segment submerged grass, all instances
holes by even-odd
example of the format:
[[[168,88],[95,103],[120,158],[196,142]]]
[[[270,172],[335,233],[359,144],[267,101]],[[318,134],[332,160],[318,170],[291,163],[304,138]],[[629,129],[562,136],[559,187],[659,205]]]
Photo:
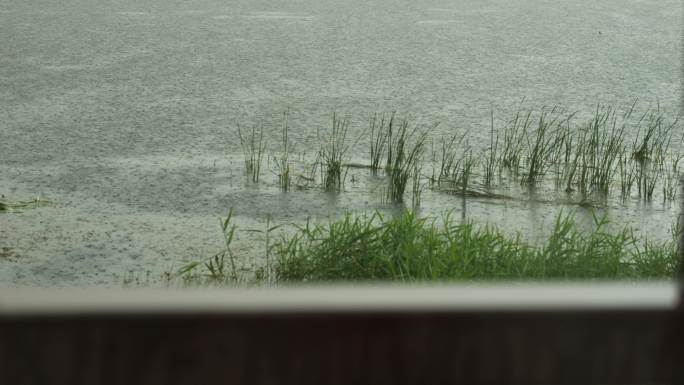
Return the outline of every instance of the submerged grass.
[[[346,173],[343,163],[348,147],[346,143],[346,138],[349,126],[347,119],[338,117],[334,112],[332,119],[332,127],[330,135],[321,146],[319,151],[318,158],[320,160],[323,179],[323,186],[326,191],[340,192],[342,188]]]
[[[656,185],[661,176],[662,169],[659,166],[657,162],[648,161],[644,161],[639,164],[636,179],[637,179],[638,191],[640,197],[646,201],[651,201],[655,190]]]
[[[525,115],[519,110],[515,116],[504,128],[503,141],[503,145],[501,157],[501,162],[502,166],[508,168],[516,176],[519,170],[526,136],[532,121],[531,116],[533,111],[528,111]]]
[[[520,236],[510,237],[490,226],[478,226],[473,223],[456,223],[449,214],[440,221],[419,217],[409,210],[397,217],[387,218],[378,213],[370,216],[347,216],[326,226],[306,224],[294,235],[282,239],[273,246],[279,262],[275,272],[279,280],[298,282],[351,280],[410,281],[505,279],[641,279],[671,278],[676,270],[678,259],[675,240],[659,244],[639,239],[627,228],[614,234],[607,231],[608,220],[596,217],[593,230],[587,233],[580,231],[571,214],[559,214],[549,238],[542,245],[532,245],[521,240]]]
[[[499,141],[499,134],[496,135],[496,141],[494,138],[494,113],[492,109],[491,114],[490,141],[490,143],[486,153],[485,158],[483,170],[483,182],[486,187],[490,187],[496,170],[500,169],[498,167],[500,160],[497,154],[498,147]]]
[[[525,185],[535,185],[545,176],[552,163],[553,155],[557,148],[562,147],[563,135],[565,131],[563,125],[573,116],[571,115],[564,117],[558,106],[555,106],[550,110],[542,108],[537,119],[537,127],[531,135],[527,137],[527,144],[524,148],[524,161],[523,167],[524,171],[521,183]],[[525,130],[529,125],[531,114],[527,113]]]
[[[672,132],[678,127],[679,117],[669,122],[668,122],[664,113],[661,109],[658,104],[655,110],[649,110],[644,113],[638,123],[645,122],[646,126],[642,132],[642,125],[639,126],[639,131],[633,143],[633,150],[632,157],[639,162],[643,162],[652,159],[654,155],[668,148],[671,140]]]
[[[444,182],[448,182],[457,179],[459,175],[464,154],[469,150],[468,144],[463,144],[466,134],[454,134],[449,141],[442,140],[441,152],[440,169],[438,176],[436,179],[439,186]]]
[[[409,132],[407,120],[397,120],[394,112],[388,115],[375,115],[370,119],[369,130],[370,164],[347,163],[349,150],[355,145],[348,143],[349,120],[333,114],[332,129],[324,139],[318,134],[320,145],[314,164],[302,164],[304,174],[297,175],[297,188],[310,188],[317,183],[316,174],[320,170],[320,184],[325,191],[342,192],[348,167],[368,169],[376,175],[383,165],[388,184],[382,193],[381,202],[402,203],[409,179],[413,182],[413,202],[420,202],[421,175],[414,170],[422,168],[426,140],[432,143],[432,175],[427,177],[433,190],[468,195],[473,185],[490,192],[498,175],[496,189],[511,188],[513,182],[532,188],[547,183],[547,174],[553,174],[556,189],[563,189],[567,194],[579,193],[581,200],[593,195],[605,200],[615,192],[625,201],[635,192],[645,202],[661,194],[663,200],[676,200],[678,192],[675,187],[681,174],[679,164],[682,156],[671,150],[672,134],[680,131],[679,119],[669,120],[660,108],[648,109],[638,118],[631,118],[636,106],[636,100],[623,115],[614,107],[597,105],[592,117],[577,124],[573,120],[576,113],[568,113],[558,106],[519,110],[502,128],[495,127],[493,109],[490,116],[489,146],[485,148],[471,147],[464,132],[442,139],[439,147],[427,135],[432,129],[418,136],[415,129]],[[245,168],[253,181],[258,182],[266,142],[261,128],[254,126],[250,132],[244,132],[238,125],[238,132],[245,159]],[[283,149],[278,155],[268,158],[274,160],[280,188],[285,191],[289,190],[292,182],[287,117],[281,130]],[[625,139],[635,133],[629,144]]]
[[[370,168],[373,174],[376,174],[380,167],[380,163],[385,151],[387,144],[388,136],[394,121],[395,115],[393,112],[387,121],[384,115],[381,118],[379,123],[375,114],[371,120],[370,127]]]
[[[625,130],[624,119],[622,125],[618,126],[615,110],[610,107],[602,109],[598,105],[594,117],[586,127],[582,129],[575,159],[579,164],[579,172],[575,181],[569,180],[568,185],[575,183],[584,195],[590,192],[597,192],[604,196],[608,195],[610,187],[618,169],[622,172],[626,172],[626,163],[620,164],[621,156],[624,160],[623,151],[623,141]],[[623,184],[629,182],[623,178]]]
[[[663,159],[662,168],[664,170],[663,193],[663,200],[675,200],[677,193],[677,189],[679,185],[679,181],[678,179],[682,174],[680,167],[680,161],[684,158],[684,154],[679,154],[668,162]]]
[[[422,169],[418,166],[415,166],[412,173],[412,208],[417,209],[420,205],[422,193],[421,174]]]
[[[636,179],[637,171],[637,163],[631,160],[624,148],[618,159],[618,167],[619,171],[620,187],[621,196],[624,200],[624,198],[630,195],[632,188]],[[672,198],[673,200],[676,193],[676,191]],[[676,182],[676,177],[672,179]]]
[[[416,183],[415,179],[419,176],[419,169],[422,162],[422,158],[426,137],[426,133],[417,134],[415,128],[410,134],[408,131],[408,122],[404,120],[398,130],[395,137],[389,136],[389,147],[388,151],[392,154],[388,159],[388,164],[386,168],[389,175],[389,184],[387,190],[387,201],[398,203],[402,203],[407,182],[413,177],[414,181],[414,204],[416,200]]]
[[[274,162],[276,166],[279,184],[282,191],[289,191],[291,183],[290,164],[289,160],[290,148],[288,134],[289,130],[288,123],[288,117],[285,112],[283,119],[283,125],[281,129],[281,136],[283,148],[280,156],[274,158]]]
[[[4,199],[4,195],[0,199],[0,213],[5,212],[21,212],[22,210],[40,207],[45,206],[49,206],[53,204],[51,201],[38,197],[32,200],[28,201],[11,201]]]
[[[252,126],[251,132],[243,134],[242,128],[238,124],[238,135],[243,152],[245,165],[245,171],[251,178],[252,182],[258,182],[260,177],[261,166],[266,145],[263,134],[263,127]]]

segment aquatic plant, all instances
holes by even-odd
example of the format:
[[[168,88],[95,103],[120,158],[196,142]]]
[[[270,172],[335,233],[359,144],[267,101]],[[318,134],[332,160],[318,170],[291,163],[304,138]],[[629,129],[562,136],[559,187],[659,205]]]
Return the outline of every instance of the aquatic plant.
[[[247,229],[248,232],[263,234],[264,238],[265,251],[264,249],[265,264],[257,267],[254,269],[255,279],[260,282],[270,285],[275,283],[274,266],[273,261],[271,256],[273,247],[271,240],[271,233],[283,226],[281,225],[273,225],[271,215],[268,215],[266,219],[265,229]]]
[[[273,246],[278,259],[277,274],[279,281],[314,281],[363,280],[433,281],[437,280],[510,279],[626,279],[671,278],[675,273],[678,262],[675,239],[661,244],[637,238],[628,227],[613,234],[606,231],[607,221],[605,217],[595,217],[592,231],[584,232],[579,229],[572,215],[562,213],[557,216],[551,233],[545,242],[536,246],[522,241],[520,236],[507,236],[491,226],[479,226],[471,222],[457,224],[448,213],[441,221],[418,217],[414,212],[406,211],[400,216],[387,218],[378,213],[368,216],[348,215],[328,225],[307,225],[288,237],[284,237]]]
[[[501,157],[501,164],[510,170],[513,174],[517,174],[519,170],[522,153],[529,128],[532,123],[531,115],[533,114],[531,110],[524,114],[519,110],[513,119],[506,124],[504,128],[502,153]]]
[[[262,161],[266,144],[263,133],[263,128],[260,126],[253,125],[251,131],[248,136],[243,135],[242,129],[238,123],[238,135],[243,153],[245,165],[245,171],[251,178],[253,182],[259,182]]]
[[[610,106],[602,111],[598,105],[594,117],[587,127],[588,139],[586,135],[583,139],[587,140],[582,148],[585,152],[582,158],[583,162],[588,169],[589,173],[588,179],[584,179],[583,183],[588,182],[593,191],[597,191],[606,196],[615,173],[615,165],[620,156],[623,146],[623,139],[625,126],[618,127],[615,112]],[[586,186],[584,186],[582,191],[586,190]]]
[[[422,193],[421,174],[421,167],[415,164],[412,174],[412,206],[415,210],[420,206],[420,202]]]
[[[562,182],[558,182],[559,186],[563,181],[565,184],[565,192],[573,192],[574,190],[573,186],[577,173],[580,159],[583,153],[582,148],[582,142],[579,145],[575,147],[574,156],[571,161],[564,164],[563,172],[560,177]]]
[[[406,122],[397,119],[395,113],[388,115],[372,115],[365,139],[369,140],[370,164],[343,163],[351,145],[347,143],[348,120],[333,113],[332,132],[323,140],[319,131],[320,148],[313,164],[302,159],[303,167],[302,173],[297,175],[299,188],[309,188],[315,183],[320,183],[326,191],[341,191],[348,167],[366,168],[375,175],[385,159],[384,168],[389,182],[382,199],[386,202],[401,202],[407,182],[412,179],[415,166],[422,168],[426,141],[430,140],[432,147],[432,175],[427,178],[432,189],[462,195],[483,193],[468,188],[474,184],[489,188],[498,174],[499,182],[509,183],[515,181],[527,186],[543,183],[552,172],[556,188],[572,193],[578,191],[584,197],[594,194],[602,195],[604,200],[613,191],[619,191],[623,198],[629,196],[635,185],[641,198],[651,200],[656,191],[662,191],[664,199],[673,199],[678,169],[671,161],[672,157],[670,146],[673,132],[679,132],[679,119],[669,120],[659,108],[647,110],[638,120],[631,117],[635,109],[636,102],[623,114],[611,106],[597,105],[590,120],[576,124],[575,113],[567,113],[557,106],[526,110],[519,108],[514,117],[499,130],[494,127],[494,110],[490,112],[489,145],[481,151],[473,149],[466,139],[466,133],[456,133],[438,142],[426,136],[420,140],[420,156],[413,150]],[[258,180],[260,166],[265,146],[263,131],[255,126],[247,133],[238,126],[241,143],[245,157],[245,167],[254,181]],[[281,131],[282,152],[273,157],[280,187],[284,192],[290,189],[292,176],[291,149],[288,140],[288,123],[286,115]],[[635,132],[630,147],[625,138]],[[407,160],[414,165],[401,166]],[[320,181],[316,179],[319,168],[321,172]],[[503,176],[504,169],[510,171]]]
[[[409,133],[408,130],[408,123],[405,119],[401,124],[394,138],[390,137],[388,152],[392,152],[391,162],[387,168],[388,176],[387,201],[397,203],[403,202],[403,197],[406,185],[410,177],[421,164],[426,134],[417,134],[416,129]]]
[[[624,140],[628,120],[634,106],[619,119],[616,109],[610,106],[597,105],[594,115],[590,121],[585,126],[580,128],[579,135],[570,139],[574,142],[574,157],[564,156],[571,161],[565,164],[562,178],[566,186],[566,191],[574,191],[573,185],[584,195],[595,193],[607,198],[615,179],[619,177],[621,196],[626,197],[630,191],[635,179],[636,167],[633,156],[628,155]]]
[[[21,212],[22,210],[41,207],[44,206],[49,206],[54,203],[41,197],[37,197],[32,200],[26,201],[12,201],[5,199],[4,194],[0,199],[0,213],[5,212]]]
[[[618,165],[620,181],[620,188],[622,198],[628,197],[630,193],[633,185],[636,179],[637,168],[637,164],[632,157],[628,155],[626,149],[623,149],[620,154],[618,161]]]
[[[316,157],[312,163],[306,167],[305,166],[305,171],[304,175],[300,175],[300,177],[308,182],[315,182],[317,173],[321,166],[321,156],[320,152],[316,152]]]
[[[384,114],[381,118],[380,122],[377,122],[377,114],[371,119],[370,128],[370,169],[373,174],[377,173],[380,167],[380,162],[386,147],[389,133],[394,120],[395,114],[392,112],[386,124]]]
[[[237,283],[239,279],[235,255],[232,252],[231,246],[237,226],[231,223],[233,215],[233,209],[231,208],[225,220],[219,218],[225,249],[204,260],[198,261],[193,261],[181,267],[173,276],[178,276],[187,284],[224,284],[230,282]],[[228,265],[227,267],[226,256],[228,256]]]
[[[638,164],[636,177],[639,197],[646,201],[652,201],[654,191],[657,183],[660,178],[662,169],[657,162],[643,161]]]
[[[460,167],[460,160],[456,158],[462,153],[461,143],[465,137],[465,134],[460,135],[454,134],[449,141],[442,140],[440,170],[437,179],[437,184],[440,185],[444,181],[450,180],[457,174]]]
[[[632,155],[634,159],[640,162],[651,160],[655,153],[662,152],[668,147],[672,136],[672,132],[678,127],[679,117],[676,117],[672,122],[667,122],[664,112],[660,110],[660,106],[658,104],[656,109],[646,111],[639,120],[639,123],[645,122],[646,126],[642,133],[642,127],[640,123],[638,131],[633,143],[633,151]]]
[[[497,170],[500,159],[497,155],[498,146],[499,142],[499,137],[497,133],[495,141],[494,139],[494,114],[492,109],[491,114],[490,141],[485,160],[483,170],[483,182],[486,187],[490,187],[494,176],[495,170]]]
[[[454,186],[461,189],[465,194],[470,184],[473,171],[476,166],[478,160],[473,156],[472,149],[467,149],[461,161],[462,167],[457,174],[454,180]]]
[[[290,149],[288,137],[288,133],[289,129],[288,124],[288,116],[286,112],[283,117],[283,124],[281,130],[281,140],[283,149],[279,157],[274,157],[274,162],[277,168],[279,185],[282,191],[289,191],[291,183],[290,168],[289,157]]]
[[[271,284],[275,283],[274,264],[272,257],[273,246],[272,241],[272,233],[283,226],[281,225],[273,225],[271,215],[266,217],[265,229],[245,229],[246,232],[263,234],[264,247],[263,262],[250,267],[242,263],[238,266],[238,260],[232,250],[232,243],[235,237],[237,226],[231,223],[234,211],[231,207],[228,216],[224,219],[219,219],[224,243],[224,249],[208,258],[191,262],[186,264],[176,271],[168,274],[168,281],[172,281],[176,278],[180,278],[186,285],[237,284],[251,282],[252,278],[260,283]]]
[[[678,154],[671,159],[668,163],[663,162],[664,178],[663,183],[663,199],[672,201],[676,199],[677,195],[677,191],[680,183],[679,179],[682,175],[680,168],[680,161],[684,158],[684,154]]]
[[[531,137],[527,138],[524,169],[525,171],[522,176],[521,183],[525,185],[532,185],[536,184],[543,178],[550,166],[549,157],[558,146],[561,136],[558,135],[558,131],[563,129],[562,125],[570,116],[563,119],[559,106],[553,106],[550,111],[542,107],[537,120],[537,127],[534,131]],[[525,122],[528,122],[531,115],[528,114]]]
[[[349,124],[346,118],[339,118],[336,113],[333,113],[332,122],[332,127],[330,135],[322,144],[318,154],[321,163],[323,179],[323,186],[326,191],[341,191],[346,173],[343,169],[343,161],[348,148],[346,142],[345,144]],[[319,142],[320,140],[320,132],[319,134]]]

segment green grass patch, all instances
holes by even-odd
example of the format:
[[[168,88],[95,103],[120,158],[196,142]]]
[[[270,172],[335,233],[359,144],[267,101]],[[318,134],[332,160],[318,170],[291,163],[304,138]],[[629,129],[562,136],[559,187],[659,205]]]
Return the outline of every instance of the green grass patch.
[[[409,281],[494,280],[598,279],[660,279],[673,277],[678,261],[675,239],[660,244],[636,237],[628,227],[614,234],[607,231],[608,219],[595,217],[593,230],[585,233],[579,229],[571,214],[557,215],[551,235],[542,243],[532,245],[519,237],[506,235],[494,227],[472,223],[456,223],[449,214],[440,220],[419,217],[410,210],[396,217],[386,217],[378,213],[368,216],[349,215],[328,225],[307,225],[300,228],[295,234],[282,239],[274,245],[274,253],[278,259],[276,273],[278,281],[291,282],[336,281]]]

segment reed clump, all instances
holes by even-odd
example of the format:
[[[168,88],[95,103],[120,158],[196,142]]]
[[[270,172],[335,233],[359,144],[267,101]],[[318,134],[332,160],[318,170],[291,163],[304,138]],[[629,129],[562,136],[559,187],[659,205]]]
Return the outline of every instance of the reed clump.
[[[324,191],[341,192],[346,173],[346,168],[343,164],[348,148],[346,140],[349,124],[348,119],[339,117],[334,113],[332,119],[332,128],[329,137],[323,142],[319,151],[318,156],[321,166]]]
[[[682,172],[680,168],[681,161],[684,157],[684,154],[678,154],[668,161],[664,159],[662,161],[661,166],[664,171],[664,180],[662,188],[663,190],[663,199],[672,201],[676,199],[679,183],[679,179],[682,175]]]
[[[675,187],[681,173],[677,153],[671,147],[673,134],[680,131],[679,119],[668,120],[666,114],[658,107],[633,118],[636,102],[623,114],[613,107],[598,105],[589,120],[576,123],[576,112],[569,113],[558,106],[524,109],[520,108],[500,130],[495,127],[493,109],[490,118],[489,145],[484,148],[470,145],[466,131],[442,138],[441,144],[432,148],[432,175],[429,179],[431,188],[440,191],[468,195],[475,185],[489,191],[495,182],[516,182],[524,186],[535,186],[546,183],[549,174],[553,174],[556,189],[563,189],[569,194],[577,192],[584,198],[592,194],[604,199],[617,192],[624,201],[634,193],[647,202],[661,193],[663,200],[675,200],[678,192]],[[389,183],[382,193],[384,202],[401,203],[409,181],[416,187],[423,186],[420,174],[414,171],[422,168],[428,130],[419,136],[414,129],[409,131],[407,121],[397,119],[394,111],[390,115],[374,115],[370,120],[368,133],[370,154],[370,164],[346,163],[349,150],[353,145],[348,143],[349,121],[333,112],[331,132],[324,138],[318,133],[320,145],[314,164],[303,164],[304,174],[296,176],[309,188],[319,182],[325,191],[342,192],[348,167],[367,169],[374,175],[383,167]],[[248,133],[237,126],[245,161],[245,169],[254,182],[258,181],[266,141],[262,129],[255,125]],[[290,190],[292,175],[286,113],[281,131],[282,151],[274,157],[279,187],[284,191]],[[419,189],[412,189],[414,201],[418,201]],[[320,170],[320,178],[313,179]]]
[[[523,157],[523,151],[528,132],[532,123],[532,111],[523,112],[519,110],[514,117],[504,126],[502,150],[500,158],[502,166],[508,169],[512,174],[517,175],[520,169],[520,163]]]
[[[604,196],[608,195],[611,184],[617,173],[619,166],[623,173],[627,171],[624,155],[624,145],[625,121],[623,117],[623,124],[618,125],[616,111],[610,107],[602,109],[598,105],[594,117],[581,132],[577,146],[574,169],[579,169],[576,180],[568,180],[568,186],[574,182],[585,196],[588,192],[597,192]],[[628,175],[622,175],[628,178],[621,181],[627,188],[629,180]],[[622,156],[623,164],[619,164]]]
[[[490,141],[489,146],[485,154],[484,166],[483,169],[483,182],[486,187],[491,187],[495,172],[500,169],[500,157],[497,152],[499,143],[499,136],[497,132],[495,140],[494,138],[494,113],[492,109],[491,114]]]
[[[416,165],[413,170],[412,175],[412,206],[415,211],[420,205],[423,188],[421,181],[421,172],[422,170],[420,166]]]
[[[637,171],[637,163],[631,160],[626,150],[624,147],[618,159],[618,165],[620,185],[620,192],[623,199],[630,195],[631,191],[636,179]]]
[[[387,201],[397,203],[403,202],[405,189],[408,181],[414,176],[414,189],[419,182],[415,179],[419,177],[419,171],[422,161],[426,137],[425,133],[419,134],[416,129],[409,133],[408,128],[408,123],[405,119],[400,125],[394,137],[391,128],[388,133],[389,146],[388,151],[389,155],[386,167],[389,177],[389,182],[386,194]],[[414,190],[414,202],[416,197],[416,191]]]
[[[440,165],[440,169],[436,179],[438,187],[445,183],[453,182],[459,178],[464,156],[470,149],[466,141],[464,145],[465,134],[455,134],[448,141],[442,140]]]
[[[245,171],[251,178],[252,182],[259,182],[262,161],[265,152],[266,144],[263,133],[263,127],[254,125],[249,133],[243,134],[242,128],[238,124],[238,135],[243,153],[245,165]]]
[[[373,174],[377,174],[377,172],[380,168],[380,163],[386,149],[389,134],[392,130],[392,127],[394,122],[395,114],[393,113],[386,119],[384,115],[383,115],[378,122],[377,114],[371,119],[370,128],[370,169]]]
[[[636,237],[629,228],[611,234],[606,230],[608,223],[605,217],[595,217],[593,231],[581,232],[571,214],[558,214],[549,238],[539,246],[522,241],[520,236],[508,236],[491,226],[479,226],[471,222],[458,223],[448,214],[441,221],[419,217],[413,212],[407,211],[397,217],[388,218],[378,213],[368,216],[347,215],[340,220],[327,225],[307,225],[291,236],[282,239],[273,246],[278,260],[276,272],[279,281],[298,282],[351,280],[356,281],[407,281],[527,279],[644,279],[673,277],[677,267],[676,239],[660,244]]]
[[[277,170],[278,179],[279,185],[282,191],[289,191],[291,184],[290,161],[289,163],[290,148],[288,134],[289,133],[288,118],[287,114],[284,114],[283,123],[281,130],[281,140],[283,149],[279,156],[275,156],[274,160]]]
[[[549,110],[542,108],[537,117],[531,119],[532,114],[528,113],[525,120],[524,133],[528,129],[533,119],[537,121],[536,129],[527,138],[524,156],[523,172],[522,176],[521,183],[525,185],[535,185],[544,177],[552,164],[553,155],[556,149],[562,146],[563,134],[565,131],[563,126],[573,115],[565,116],[558,106],[554,106]]]
[[[661,110],[658,104],[656,109],[646,111],[639,120],[639,123],[645,122],[645,128],[640,123],[639,130],[632,146],[633,151],[632,156],[636,161],[641,162],[647,161],[653,159],[653,156],[661,153],[668,148],[672,137],[672,132],[678,127],[679,117],[673,120],[668,122],[664,112]]]

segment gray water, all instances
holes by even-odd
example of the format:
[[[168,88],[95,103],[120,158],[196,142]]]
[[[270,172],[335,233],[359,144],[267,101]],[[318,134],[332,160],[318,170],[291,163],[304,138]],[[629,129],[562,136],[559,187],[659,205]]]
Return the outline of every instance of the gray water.
[[[318,129],[328,129],[333,111],[350,116],[350,138],[362,137],[350,154],[352,160],[366,160],[368,119],[375,113],[394,111],[422,128],[439,123],[430,133],[433,142],[457,132],[467,132],[469,142],[487,144],[491,109],[498,124],[511,116],[523,99],[526,106],[560,105],[585,117],[600,103],[627,107],[638,97],[640,107],[660,105],[672,118],[680,113],[682,86],[681,48],[683,7],[681,1],[418,1],[198,1],[0,1],[0,194],[17,201],[41,196],[53,205],[0,216],[0,285],[119,285],[125,271],[161,271],[216,252],[222,246],[217,219],[234,206],[240,228],[262,228],[268,215],[277,223],[301,222],[310,216],[323,220],[347,211],[359,212],[382,208],[378,191],[383,183],[363,170],[350,170],[343,194],[329,194],[316,189],[280,193],[270,167],[259,185],[245,181],[235,125],[263,124],[269,132],[269,154],[277,156],[282,113],[288,111],[293,152],[309,160],[319,146]],[[452,209],[460,215],[534,237],[542,236],[562,206],[528,201],[462,200],[426,191],[420,210],[428,216]],[[611,219],[655,239],[667,239],[678,208],[676,204],[634,200],[611,202],[605,210]],[[237,254],[250,258],[259,255],[263,246],[255,233],[243,232],[236,243]],[[577,220],[591,222],[590,213],[581,211]]]

